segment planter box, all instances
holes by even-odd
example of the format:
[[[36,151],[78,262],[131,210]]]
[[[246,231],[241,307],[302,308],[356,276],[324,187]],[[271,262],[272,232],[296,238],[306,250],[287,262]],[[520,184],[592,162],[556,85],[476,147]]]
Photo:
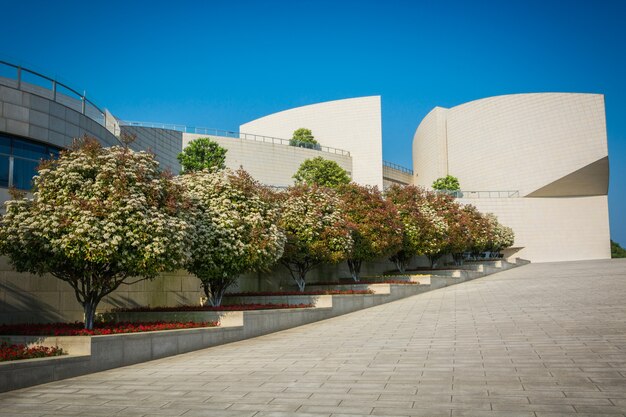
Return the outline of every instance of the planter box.
[[[200,328],[94,336],[57,336],[53,337],[31,336],[2,336],[11,343],[38,344],[61,347],[68,352],[69,356],[62,356],[5,362],[0,362],[0,392],[16,389],[118,367],[144,362],[241,339],[243,326]]]

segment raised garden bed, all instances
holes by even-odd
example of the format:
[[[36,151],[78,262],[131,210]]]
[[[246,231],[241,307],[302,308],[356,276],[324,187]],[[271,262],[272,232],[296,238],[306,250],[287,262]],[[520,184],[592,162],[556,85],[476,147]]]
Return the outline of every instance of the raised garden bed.
[[[59,356],[67,354],[62,349],[57,347],[35,346],[29,346],[22,344],[13,344],[2,342],[0,345],[0,362],[29,359],[41,358]]]
[[[350,280],[331,281],[325,282],[317,282],[306,285],[310,287],[317,286],[347,286],[352,285],[385,284],[402,284],[417,285],[420,283],[417,281],[411,281],[399,279],[385,279],[385,277],[380,277],[380,279],[376,278],[364,278],[357,282]]]
[[[249,292],[229,293],[225,294],[225,297],[244,297],[251,296],[249,297],[262,296],[285,296],[294,295],[298,296],[323,295],[358,295],[373,294],[373,290],[355,290],[351,289],[349,290],[329,290],[307,291],[302,292],[298,291],[277,291],[255,292]]]
[[[282,309],[305,308],[310,308],[315,306],[312,304],[306,304],[302,303],[298,304],[276,303],[271,303],[267,304],[247,304],[225,305],[214,307],[212,306],[186,305],[171,307],[155,307],[145,306],[126,308],[115,308],[110,311],[116,313],[121,312],[175,312],[179,311],[188,312],[213,311],[244,311],[263,310]]]
[[[8,325],[0,325],[0,335],[41,336],[83,336],[106,335],[129,333],[136,333],[157,331],[213,327],[218,326],[219,322],[170,322],[157,321],[153,322],[140,322],[96,323],[93,330],[84,329],[84,324],[79,322],[73,323],[26,324]]]

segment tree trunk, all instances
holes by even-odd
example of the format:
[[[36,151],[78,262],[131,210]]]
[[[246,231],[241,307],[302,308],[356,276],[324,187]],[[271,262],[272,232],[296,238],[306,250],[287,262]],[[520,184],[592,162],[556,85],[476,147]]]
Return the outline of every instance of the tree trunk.
[[[91,298],[83,302],[84,314],[84,329],[92,330],[94,325],[96,308],[99,301],[97,298]]]
[[[389,258],[392,262],[394,262],[398,270],[403,275],[406,271],[410,257],[408,259],[407,257],[403,251],[401,251]]]
[[[360,281],[360,277],[359,277],[362,261],[353,259],[348,259],[347,262],[352,277],[355,282],[359,282]]]

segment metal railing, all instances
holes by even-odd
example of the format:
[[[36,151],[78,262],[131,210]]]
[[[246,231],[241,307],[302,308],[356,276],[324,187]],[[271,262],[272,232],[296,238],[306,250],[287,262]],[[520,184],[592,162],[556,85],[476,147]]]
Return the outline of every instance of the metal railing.
[[[385,161],[383,159],[383,166],[408,174],[413,175],[413,170],[399,165],[391,162]]]
[[[443,190],[439,190],[438,192],[445,193],[457,198],[473,199],[474,198],[516,198],[520,197],[518,190],[512,191],[466,191],[462,190],[454,191]]]
[[[27,68],[4,61],[0,60],[0,83],[16,89],[40,96],[49,99],[74,110],[90,118],[106,128],[107,126],[107,113],[86,97],[86,92],[81,93],[70,87],[52,78]]]
[[[294,146],[307,148],[324,152],[347,156],[350,156],[350,152],[345,150],[331,147],[304,143],[301,142],[296,145],[294,145],[293,140],[253,134],[225,130],[213,128],[197,127],[175,124],[158,123],[154,122],[126,121],[120,121],[120,125],[165,129],[179,131],[184,133],[197,134],[212,136],[225,137],[237,139],[251,140],[260,142]]]

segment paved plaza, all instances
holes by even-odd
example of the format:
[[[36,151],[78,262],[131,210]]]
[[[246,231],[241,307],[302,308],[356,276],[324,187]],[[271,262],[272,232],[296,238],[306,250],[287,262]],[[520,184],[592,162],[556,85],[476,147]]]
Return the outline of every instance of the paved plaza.
[[[522,416],[550,417],[575,415],[596,416],[626,416],[626,261],[614,260],[530,265],[336,318],[258,338],[137,365],[0,394],[0,416],[167,416],[342,417],[372,415],[399,416]]]

